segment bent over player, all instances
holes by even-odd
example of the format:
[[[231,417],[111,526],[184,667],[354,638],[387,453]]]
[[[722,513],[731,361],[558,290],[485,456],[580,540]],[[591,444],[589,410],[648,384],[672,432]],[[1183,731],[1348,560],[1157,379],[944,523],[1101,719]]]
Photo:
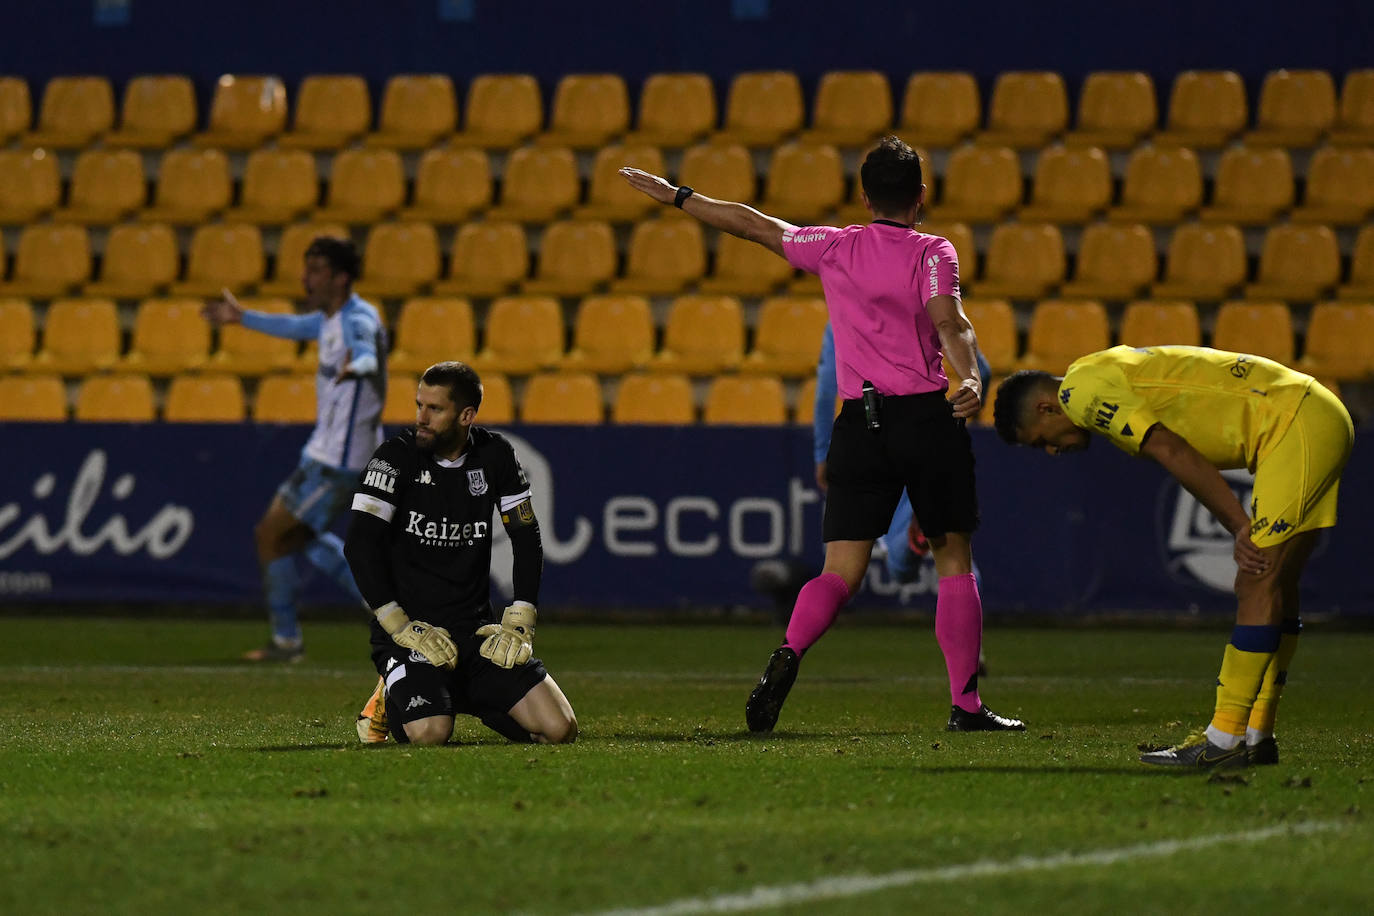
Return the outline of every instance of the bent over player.
[[[1274,733],[1278,704],[1300,632],[1299,579],[1321,529],[1335,525],[1339,481],[1353,444],[1353,423],[1337,396],[1310,377],[1263,357],[1191,346],[1117,347],[1075,360],[1062,379],[1040,371],[1015,372],[1001,385],[994,408],[995,427],[1003,440],[1058,454],[1088,447],[1091,432],[1103,435],[1124,452],[1157,461],[1208,509],[1234,538],[1236,623],[1223,655],[1212,722],[1175,746],[1142,754],[1142,763],[1202,768],[1278,763],[1278,748]],[[1255,474],[1249,514],[1218,469],[1244,468]]]
[[[366,465],[357,488],[344,553],[374,618],[371,628],[372,659],[382,680],[359,721],[359,737],[366,742],[384,741],[388,730],[402,743],[441,744],[450,738],[457,713],[472,715],[512,741],[555,743],[574,741],[578,726],[569,702],[532,650],[543,556],[540,533],[526,476],[510,443],[498,433],[474,425],[483,392],[477,372],[460,362],[443,362],[427,368],[418,385],[416,427],[384,442]],[[493,514],[498,509],[513,549],[514,600],[497,623],[489,598]]]

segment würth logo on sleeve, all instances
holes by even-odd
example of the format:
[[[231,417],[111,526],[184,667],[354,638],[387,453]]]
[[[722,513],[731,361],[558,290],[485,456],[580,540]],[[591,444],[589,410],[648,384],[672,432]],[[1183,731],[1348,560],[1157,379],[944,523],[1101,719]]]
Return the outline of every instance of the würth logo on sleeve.
[[[467,470],[468,485],[470,494],[474,496],[479,496],[487,492],[488,485],[482,468]]]
[[[931,296],[938,295],[939,285],[939,281],[938,266],[940,262],[940,255],[932,255],[927,260],[927,265],[929,269],[928,277]]]

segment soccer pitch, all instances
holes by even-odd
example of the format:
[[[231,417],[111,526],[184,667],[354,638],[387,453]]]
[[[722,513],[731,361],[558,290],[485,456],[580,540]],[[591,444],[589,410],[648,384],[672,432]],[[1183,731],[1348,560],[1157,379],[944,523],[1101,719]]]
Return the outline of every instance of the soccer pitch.
[[[947,734],[948,685],[930,624],[837,627],[809,653],[774,735],[746,733],[742,705],[781,631],[766,626],[561,625],[550,612],[535,647],[576,708],[582,737],[571,747],[513,745],[463,719],[453,744],[438,748],[358,745],[352,719],[374,683],[362,624],[307,623],[307,660],[297,666],[260,668],[229,661],[261,638],[261,622],[0,617],[0,852],[12,879],[0,885],[0,913],[216,913],[273,912],[616,913],[1207,913],[1235,906],[1299,913],[1374,912],[1368,870],[1374,839],[1366,810],[1374,787],[1374,633],[1307,626],[1282,707],[1279,766],[1209,773],[1158,770],[1136,763],[1137,743],[1171,743],[1208,719],[1225,630],[988,628],[984,699],[997,711],[1026,718],[1026,734]]]

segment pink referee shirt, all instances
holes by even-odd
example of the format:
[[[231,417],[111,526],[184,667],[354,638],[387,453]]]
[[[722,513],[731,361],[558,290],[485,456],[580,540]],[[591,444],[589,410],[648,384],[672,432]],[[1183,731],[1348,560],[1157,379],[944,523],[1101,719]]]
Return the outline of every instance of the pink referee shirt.
[[[955,249],[948,240],[889,223],[876,222],[865,226],[833,227],[796,227],[783,233],[783,253],[792,265],[820,276],[835,338],[838,390],[843,399],[858,399],[865,379],[884,395],[906,395],[948,390],[938,333],[925,307],[937,295],[959,295],[958,263]]]

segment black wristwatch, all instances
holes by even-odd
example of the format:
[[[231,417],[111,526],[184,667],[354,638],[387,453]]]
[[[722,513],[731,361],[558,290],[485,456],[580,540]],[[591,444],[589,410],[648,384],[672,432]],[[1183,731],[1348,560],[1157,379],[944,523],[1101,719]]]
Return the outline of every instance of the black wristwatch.
[[[673,203],[675,207],[681,209],[685,200],[694,193],[694,189],[685,185],[681,185],[677,189]]]

